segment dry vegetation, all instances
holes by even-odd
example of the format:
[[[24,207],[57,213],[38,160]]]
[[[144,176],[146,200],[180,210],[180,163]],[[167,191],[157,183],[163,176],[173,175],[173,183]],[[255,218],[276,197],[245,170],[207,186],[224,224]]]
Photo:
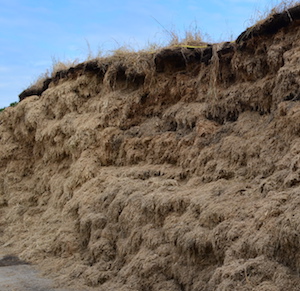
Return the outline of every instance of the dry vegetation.
[[[121,45],[116,49],[104,54],[100,51],[95,54],[92,51],[88,42],[87,43],[87,48],[88,52],[87,57],[87,61],[98,59],[99,64],[106,63],[115,62],[116,59],[120,59],[126,63],[130,63],[133,57],[135,60],[148,54],[154,54],[167,48],[194,46],[206,46],[208,43],[204,41],[204,37],[196,22],[192,23],[188,29],[184,33],[184,37],[180,36],[180,32],[176,31],[174,28],[170,29],[165,28],[161,23],[154,19],[162,28],[167,40],[167,44],[162,45],[157,43],[150,43],[143,49],[137,52],[132,46],[127,44]],[[275,15],[286,12],[291,8],[297,6],[300,2],[295,0],[288,0],[286,1],[282,1],[274,7],[271,8],[267,7],[265,11],[256,11],[255,15],[248,21],[253,24],[250,28],[258,27],[268,19],[272,18]],[[39,88],[43,87],[44,81],[49,78],[53,78],[58,73],[69,69],[79,64],[79,60],[66,60],[62,61],[54,57],[52,59],[52,68],[51,68],[37,78],[30,87],[33,88]],[[205,37],[209,39],[209,36]]]
[[[208,44],[204,40],[201,32],[196,23],[194,23],[185,32],[183,37],[179,36],[181,34],[173,29],[169,30],[163,27],[162,27],[167,40],[167,44],[150,43],[143,49],[136,51],[131,45],[127,44],[121,45],[116,49],[110,51],[105,54],[99,50],[95,55],[92,51],[88,42],[87,43],[87,49],[88,53],[86,62],[93,61],[97,61],[99,65],[103,64],[112,63],[116,64],[121,62],[127,64],[129,64],[136,68],[140,68],[140,60],[150,59],[148,57],[164,49],[169,48],[191,46],[205,46]],[[48,79],[55,78],[55,76],[61,72],[75,67],[79,64],[79,60],[68,60],[62,61],[54,57],[52,59],[52,67],[44,73],[39,76],[29,87],[28,90],[38,90],[44,86],[44,82]],[[145,64],[142,60],[142,66]]]
[[[300,2],[297,0],[287,0],[285,1],[281,1],[280,3],[273,7],[274,6],[270,7],[272,8],[268,7],[264,10],[266,11],[256,11],[255,15],[253,17],[250,21],[250,23],[251,21],[253,26],[258,25],[262,23],[267,19],[272,17],[277,14],[283,13],[284,12],[288,12],[289,9],[298,5],[299,5]]]
[[[193,49],[173,47],[160,50],[154,53],[144,52],[135,53],[122,50],[107,58],[91,60],[54,74],[46,89],[38,95],[26,96],[16,107],[5,110],[0,116],[0,246],[2,252],[20,254],[21,258],[39,264],[46,274],[53,274],[61,284],[100,290],[177,290],[298,291],[300,284],[299,198],[300,184],[300,112],[299,95],[300,73],[299,65],[300,29],[297,21],[271,34],[255,36],[239,43],[229,43]]]

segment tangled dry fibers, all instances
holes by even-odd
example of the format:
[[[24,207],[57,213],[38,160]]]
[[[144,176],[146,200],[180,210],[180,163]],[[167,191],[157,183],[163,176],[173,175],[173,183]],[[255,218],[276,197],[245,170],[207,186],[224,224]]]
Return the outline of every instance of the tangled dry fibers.
[[[248,32],[236,42],[196,49],[180,48],[166,49],[154,54],[138,53],[116,58],[89,61],[58,73],[37,87],[28,89],[20,95],[22,100],[15,108],[8,108],[0,113],[0,245],[2,252],[20,255],[21,259],[39,264],[46,274],[52,274],[60,284],[107,290],[219,290],[263,291],[284,290],[299,290],[300,282],[300,80],[300,28],[296,9],[293,13],[294,21],[276,29]]]

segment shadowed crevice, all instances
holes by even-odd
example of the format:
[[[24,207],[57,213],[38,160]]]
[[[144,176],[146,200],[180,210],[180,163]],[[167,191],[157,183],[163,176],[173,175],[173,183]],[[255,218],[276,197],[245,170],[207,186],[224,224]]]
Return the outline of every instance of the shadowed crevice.
[[[0,259],[0,267],[12,266],[19,265],[28,265],[29,263],[19,259],[17,256],[11,255],[7,255]]]

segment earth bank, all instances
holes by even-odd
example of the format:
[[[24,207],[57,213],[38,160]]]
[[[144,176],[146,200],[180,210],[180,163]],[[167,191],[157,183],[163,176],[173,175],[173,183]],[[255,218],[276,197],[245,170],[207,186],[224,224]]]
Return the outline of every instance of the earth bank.
[[[88,286],[104,290],[299,290],[300,282],[299,199],[300,181],[300,69],[299,65],[300,47],[299,5],[288,12],[293,17],[286,23],[287,11],[279,14],[242,34],[235,43],[208,45],[204,48],[168,48],[153,54],[141,52],[87,62],[58,73],[41,84],[25,90],[20,96],[21,101],[16,107],[7,109],[0,113],[0,244],[1,252],[18,254],[24,260],[39,264],[46,274],[52,273],[62,285]]]

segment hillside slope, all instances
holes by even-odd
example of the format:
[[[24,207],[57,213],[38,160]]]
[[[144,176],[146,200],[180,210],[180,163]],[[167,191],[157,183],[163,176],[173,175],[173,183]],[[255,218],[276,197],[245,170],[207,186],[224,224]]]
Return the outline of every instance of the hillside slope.
[[[80,284],[106,290],[299,290],[300,282],[300,90],[300,43],[299,6],[288,12],[293,20],[279,24],[271,21],[246,31],[235,43],[225,43],[197,49],[171,48],[155,53],[136,53],[87,62],[58,73],[40,86],[27,89],[20,96],[21,101],[15,108],[8,108],[0,113],[0,245],[2,252],[19,254],[23,259],[38,263],[47,274],[53,274],[64,284]],[[275,17],[286,19],[286,12]]]

